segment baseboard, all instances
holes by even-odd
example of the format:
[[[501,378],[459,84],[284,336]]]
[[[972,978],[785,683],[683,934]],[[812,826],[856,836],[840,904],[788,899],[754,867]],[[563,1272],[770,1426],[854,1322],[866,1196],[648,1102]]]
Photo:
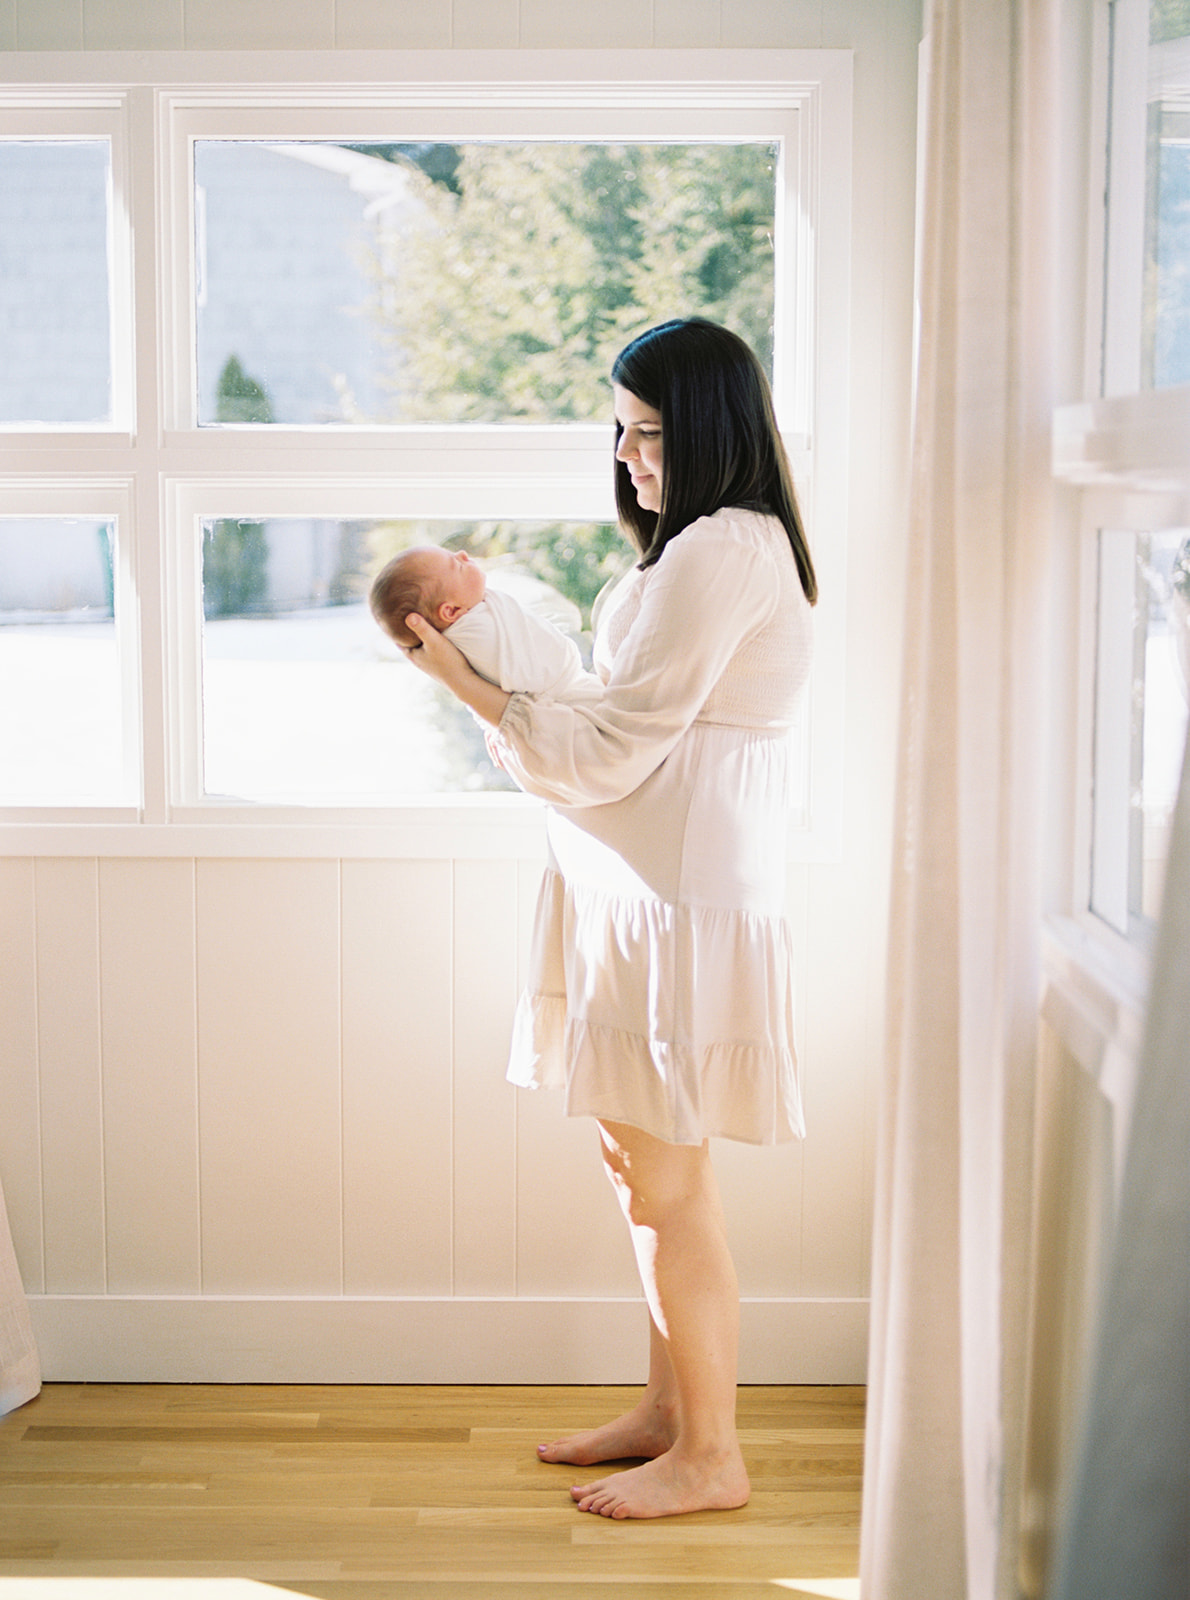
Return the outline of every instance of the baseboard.
[[[34,1296],[29,1301],[45,1381],[263,1383],[636,1383],[643,1379],[646,1323],[641,1300],[519,1299],[304,1299]],[[754,1384],[853,1384],[866,1382],[868,1311],[867,1299],[745,1300],[741,1319],[741,1382]]]

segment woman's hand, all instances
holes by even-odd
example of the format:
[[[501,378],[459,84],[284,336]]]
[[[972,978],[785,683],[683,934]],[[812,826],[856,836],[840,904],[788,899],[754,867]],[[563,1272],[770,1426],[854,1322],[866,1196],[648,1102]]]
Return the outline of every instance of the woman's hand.
[[[422,641],[419,646],[403,648],[404,654],[417,668],[449,690],[483,720],[495,727],[500,723],[511,695],[475,672],[461,651],[415,612],[406,618],[407,627]]]
[[[415,613],[405,619],[406,625],[422,642],[415,647],[401,646],[407,659],[422,672],[456,693],[455,682],[461,680],[463,674],[474,674],[461,651],[430,624]]]

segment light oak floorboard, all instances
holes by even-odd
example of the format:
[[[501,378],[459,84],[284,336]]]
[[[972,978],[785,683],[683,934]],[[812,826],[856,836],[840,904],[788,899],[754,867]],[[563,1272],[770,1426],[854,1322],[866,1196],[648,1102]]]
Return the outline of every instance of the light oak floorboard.
[[[122,1385],[52,1384],[37,1400],[0,1422],[0,1600],[265,1600],[278,1590],[322,1600],[603,1600],[624,1592],[639,1600],[776,1600],[778,1594],[833,1597],[857,1594],[864,1395],[862,1388],[752,1387],[740,1390],[739,1425],[754,1495],[743,1509],[642,1522],[612,1522],[576,1511],[568,1487],[605,1471],[541,1464],[535,1444],[596,1423],[624,1409],[638,1391],[620,1388]]]

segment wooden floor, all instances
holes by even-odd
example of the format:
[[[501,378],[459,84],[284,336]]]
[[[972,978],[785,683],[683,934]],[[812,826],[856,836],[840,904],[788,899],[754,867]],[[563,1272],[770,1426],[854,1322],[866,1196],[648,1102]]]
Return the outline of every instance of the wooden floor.
[[[861,1388],[747,1388],[740,1391],[739,1422],[754,1495],[745,1509],[645,1522],[611,1522],[576,1511],[566,1491],[579,1469],[538,1463],[535,1443],[613,1415],[634,1391],[590,1388],[128,1386],[57,1384],[0,1423],[0,1600],[265,1600],[281,1591],[330,1600],[560,1600],[567,1596],[751,1600],[762,1595],[857,1596],[863,1402]]]

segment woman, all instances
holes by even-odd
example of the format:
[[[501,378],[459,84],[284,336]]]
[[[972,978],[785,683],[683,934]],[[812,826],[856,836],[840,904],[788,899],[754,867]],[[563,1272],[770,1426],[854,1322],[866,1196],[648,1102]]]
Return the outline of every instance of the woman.
[[[638,1406],[606,1426],[538,1448],[541,1460],[579,1465],[641,1457],[645,1464],[572,1488],[579,1509],[621,1519],[743,1505],[750,1490],[735,1428],[739,1295],[707,1142],[712,1135],[765,1144],[803,1133],[792,1041],[789,934],[783,915],[784,845],[790,796],[789,724],[809,667],[815,579],[763,370],[747,346],[724,328],[694,319],[666,323],[633,340],[613,366],[617,507],[641,561],[611,595],[601,617],[594,655],[603,693],[580,705],[502,691],[474,673],[459,652],[419,618],[407,619],[422,643],[410,656],[491,725],[497,757],[523,789],[549,802],[550,857],[537,912],[531,982],[517,1014],[509,1078],[522,1085],[565,1084],[568,1114],[597,1118],[605,1165],[627,1218],[650,1314],[649,1382]]]

